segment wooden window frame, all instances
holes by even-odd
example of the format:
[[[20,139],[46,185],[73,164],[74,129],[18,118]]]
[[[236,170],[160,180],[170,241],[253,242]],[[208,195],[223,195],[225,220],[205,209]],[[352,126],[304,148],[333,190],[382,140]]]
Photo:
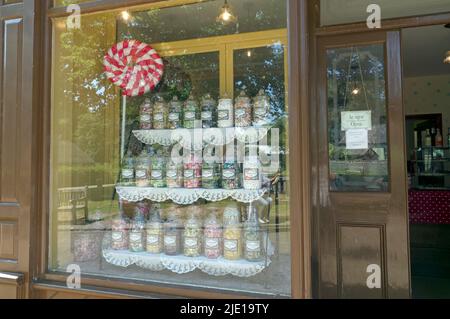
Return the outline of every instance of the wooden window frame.
[[[289,5],[288,16],[288,30],[286,35],[289,41],[289,50],[286,54],[289,67],[287,83],[291,89],[288,103],[290,110],[289,122],[290,160],[291,165],[290,172],[291,193],[290,198],[291,232],[291,274],[292,298],[311,298],[311,264],[309,172],[309,157],[304,155],[309,153],[308,72],[308,21],[307,16],[308,0],[287,0]],[[52,7],[52,0],[46,0],[42,5],[42,26],[39,27],[42,46],[38,48],[44,58],[40,63],[41,92],[38,99],[42,101],[39,119],[39,159],[35,165],[38,172],[37,185],[37,208],[36,217],[39,222],[36,232],[36,240],[32,243],[35,263],[32,269],[32,279],[31,287],[37,296],[41,290],[51,290],[53,283],[56,290],[61,289],[61,285],[67,281],[67,273],[48,273],[50,202],[50,166],[51,114],[52,18],[69,16],[66,7]],[[195,298],[228,298],[271,297],[264,294],[238,294],[212,289],[184,287],[141,281],[92,276],[85,276],[82,285],[91,288],[85,291],[106,292],[119,289],[124,290],[123,296],[137,292],[170,296],[179,296]],[[97,13],[114,10],[120,11],[124,7],[135,10],[151,6],[160,8],[198,2],[201,0],[130,0],[125,4],[119,0],[96,0],[98,1],[79,4],[83,14]],[[256,47],[261,46],[255,42]]]

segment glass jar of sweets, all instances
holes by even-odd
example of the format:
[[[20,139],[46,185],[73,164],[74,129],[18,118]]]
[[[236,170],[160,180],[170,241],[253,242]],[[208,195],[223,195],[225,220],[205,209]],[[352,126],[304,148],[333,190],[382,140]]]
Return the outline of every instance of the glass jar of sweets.
[[[262,185],[262,176],[261,172],[262,170],[261,163],[257,156],[251,156],[246,158],[244,162],[243,185],[244,189],[251,190],[257,190],[261,189]]]
[[[254,99],[253,108],[253,125],[257,127],[260,126],[264,126],[268,124],[268,117],[270,109],[270,101],[269,97],[265,94],[264,90],[260,90],[258,94]]]
[[[181,252],[182,226],[181,222],[176,211],[177,210],[171,210],[168,217],[167,221],[164,225],[164,254],[171,256],[179,255]]]
[[[169,104],[168,124],[168,128],[171,129],[177,129],[182,127],[182,102],[180,101],[179,100],[177,96],[174,96],[172,100]]]
[[[170,188],[183,188],[184,184],[183,168],[183,164],[181,163],[176,163],[173,161],[169,160],[167,164],[166,171],[166,175],[167,187]]]
[[[138,202],[137,202],[134,207],[136,212],[140,212],[146,221],[148,219],[150,212],[150,202],[146,200]]]
[[[122,162],[121,177],[121,185],[124,186],[135,186],[135,162],[134,158],[129,154],[131,153],[127,153],[124,157]]]
[[[152,122],[153,114],[153,109],[151,101],[149,98],[146,98],[140,107],[140,129],[143,130],[151,130],[153,126],[153,120]]]
[[[201,126],[199,105],[197,101],[192,94],[191,96],[190,94],[189,99],[185,101],[184,108],[183,124],[184,128],[189,129],[200,128]]]
[[[155,101],[153,107],[153,129],[166,129],[167,127],[168,113],[168,106],[161,94],[159,94],[155,96]]]
[[[204,230],[204,254],[207,258],[211,259],[215,259],[219,258],[222,254],[223,248],[223,228],[222,224],[219,220],[218,216],[218,212],[216,208],[208,208],[208,215],[205,221]]]
[[[205,128],[213,128],[217,127],[217,120],[216,103],[214,99],[212,98],[210,94],[206,94],[202,99],[201,104],[201,109],[202,109],[201,113],[202,127]]]
[[[151,158],[149,153],[144,149],[136,161],[135,178],[136,182],[136,186],[141,187],[146,187],[150,186],[151,172]]]
[[[239,260],[242,256],[242,248],[243,246],[242,233],[241,214],[237,206],[238,205],[230,205],[225,209],[224,214],[224,253],[224,258],[230,260]]]
[[[245,91],[241,91],[240,95],[236,98],[235,103],[235,126],[238,127],[250,127],[252,124],[252,110],[251,99],[246,95]]]
[[[244,161],[243,178],[243,185],[244,189],[249,190],[258,190],[262,188],[262,173],[261,175],[262,170],[261,163],[257,156],[250,156]]]
[[[187,257],[197,257],[201,255],[202,251],[202,236],[203,232],[202,228],[201,213],[202,210],[200,206],[194,206],[189,207],[187,211],[187,219],[185,224],[184,233],[184,255]]]
[[[122,212],[120,215],[113,219],[112,223],[111,244],[111,248],[114,250],[127,250],[129,247],[129,221]]]
[[[234,111],[233,100],[226,94],[219,100],[218,107],[218,127],[221,128],[230,128],[234,126]]]
[[[162,188],[166,187],[166,179],[165,172],[166,164],[165,162],[166,158],[165,158],[162,150],[158,150],[152,161],[151,176],[151,187],[158,188]]]
[[[160,204],[153,204],[151,209],[149,221],[147,223],[146,227],[147,241],[146,248],[147,252],[154,254],[158,254],[162,253],[163,249],[163,245],[164,231],[163,224],[161,220],[160,209]]]
[[[198,188],[202,188],[202,162],[200,156],[194,155],[196,154],[191,154],[184,164],[184,187],[189,189]]]
[[[135,212],[135,216],[133,220],[129,238],[129,250],[132,252],[141,252],[145,251],[146,246],[145,233],[145,221],[144,216],[140,210],[136,208]]]
[[[202,187],[206,189],[216,189],[220,188],[221,184],[221,171],[220,166],[217,162],[216,160],[208,162],[205,161],[202,166]]]
[[[222,175],[222,188],[225,189],[229,190],[238,189],[241,187],[240,178],[240,173],[239,164],[234,160],[228,160],[223,164]]]
[[[244,225],[244,258],[248,261],[254,262],[262,260],[262,242],[261,231],[259,223],[257,210],[255,206],[250,205],[248,209],[248,217]]]

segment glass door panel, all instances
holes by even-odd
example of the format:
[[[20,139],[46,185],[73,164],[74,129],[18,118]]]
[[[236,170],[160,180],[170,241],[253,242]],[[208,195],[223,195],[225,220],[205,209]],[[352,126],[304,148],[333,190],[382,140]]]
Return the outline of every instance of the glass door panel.
[[[389,156],[387,121],[385,68],[384,53],[385,46],[381,43],[368,46],[357,46],[349,48],[328,49],[327,54],[327,88],[329,156],[330,176],[330,187],[332,191],[351,192],[387,192],[389,188],[388,160]]]

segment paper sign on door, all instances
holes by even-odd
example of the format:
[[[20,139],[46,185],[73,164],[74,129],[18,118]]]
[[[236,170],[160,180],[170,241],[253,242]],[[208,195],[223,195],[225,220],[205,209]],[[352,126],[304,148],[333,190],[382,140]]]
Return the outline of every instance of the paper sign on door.
[[[341,130],[344,131],[355,129],[361,129],[372,130],[372,120],[371,111],[350,111],[348,112],[341,112],[341,121],[342,125]]]
[[[346,131],[346,148],[349,150],[355,150],[368,149],[368,130],[366,129],[351,129]]]

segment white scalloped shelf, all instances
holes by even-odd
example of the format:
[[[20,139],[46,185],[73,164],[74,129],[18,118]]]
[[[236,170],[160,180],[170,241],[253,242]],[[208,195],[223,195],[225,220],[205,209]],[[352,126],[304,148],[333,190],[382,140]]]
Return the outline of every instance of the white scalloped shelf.
[[[138,140],[143,143],[149,145],[158,144],[164,146],[170,146],[178,143],[186,149],[200,150],[207,145],[220,146],[227,145],[236,139],[240,142],[254,144],[266,137],[270,129],[266,127],[249,127],[243,128],[235,127],[233,128],[183,129],[165,130],[136,130],[132,132]]]
[[[204,199],[211,202],[218,202],[230,198],[243,203],[250,203],[255,201],[262,197],[267,191],[266,189],[256,190],[251,190],[239,189],[235,190],[215,189],[199,189],[169,188],[134,187],[118,186],[116,188],[118,194],[121,199],[131,202],[139,202],[146,199],[155,202],[164,202],[170,200],[177,204],[184,205],[192,204],[196,202],[200,199]]]
[[[245,260],[230,261],[223,258],[213,260],[205,257],[199,257],[195,258],[182,256],[168,256],[163,254],[135,253],[123,250],[103,249],[103,256],[107,262],[113,265],[126,268],[132,265],[135,265],[141,268],[153,271],[157,271],[168,270],[174,273],[180,274],[184,274],[192,272],[198,269],[212,276],[222,276],[231,275],[242,278],[255,276],[260,273],[265,269],[270,266],[271,260],[267,256],[267,261],[250,262]]]

